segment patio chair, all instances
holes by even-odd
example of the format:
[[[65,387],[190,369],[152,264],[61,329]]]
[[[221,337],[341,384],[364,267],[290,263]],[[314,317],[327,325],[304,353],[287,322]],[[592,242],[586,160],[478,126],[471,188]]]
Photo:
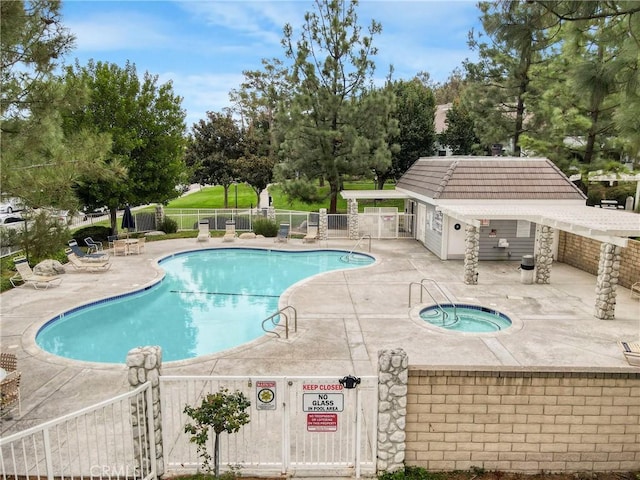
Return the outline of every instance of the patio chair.
[[[98,253],[98,252],[103,250],[103,247],[102,242],[96,241],[95,241],[90,237],[85,237],[84,241],[88,248],[88,252],[91,253]]]
[[[21,372],[15,371],[8,372],[4,378],[0,382],[0,416],[7,414],[16,406],[18,407],[18,415],[21,416],[20,382],[21,378]]]
[[[303,243],[311,243],[316,241],[318,237],[318,226],[316,225],[309,225],[307,228],[307,232],[305,236],[304,238],[303,236]]]
[[[109,235],[111,236],[107,236],[108,247],[111,249],[113,248],[114,241],[118,239],[118,235]]]
[[[289,237],[290,228],[290,224],[286,223],[281,223],[283,224],[280,224],[278,232],[275,241],[278,242],[287,242]]]
[[[132,242],[128,244],[129,249],[129,253],[133,253],[132,250],[135,250],[135,253],[139,254],[142,253],[145,247],[145,242],[146,238],[145,237],[141,237],[136,239],[137,240],[136,242]]]
[[[15,374],[17,367],[17,358],[15,354],[11,353],[0,353],[0,382],[4,383],[6,379],[6,390],[4,384],[2,387],[2,391],[0,403],[0,411],[1,409],[4,416],[5,410],[9,410],[15,400],[15,395],[9,393],[15,391],[13,386]],[[6,408],[5,406],[5,389],[7,394]],[[19,384],[20,377],[16,382]]]
[[[58,275],[50,276],[35,274],[28,263],[26,257],[22,256],[18,256],[13,258],[17,273],[9,279],[14,288],[18,286],[17,283],[30,284],[36,289],[42,288],[46,289],[51,285],[58,285],[62,282],[62,278]]]
[[[640,298],[640,282],[636,282],[631,286],[630,290],[630,294],[631,298]]]
[[[15,354],[9,353],[0,353],[0,368],[4,369],[6,373],[17,370],[17,358]]]
[[[208,241],[210,237],[209,225],[209,221],[205,219],[206,220],[200,220],[198,223],[198,232],[197,241],[200,242],[204,241]]]
[[[235,228],[235,221],[231,220],[227,220],[229,221],[226,221],[225,230],[225,234],[222,241],[225,242],[230,242],[234,241],[237,236],[237,234]]]
[[[78,258],[89,261],[96,261],[101,262],[109,259],[109,255],[107,252],[93,253],[85,253],[79,246],[76,241],[72,239],[68,243],[69,247]]]
[[[619,341],[618,344],[622,349],[624,355],[628,363],[633,366],[640,366],[640,343],[629,342]]]
[[[101,262],[93,261],[89,261],[83,260],[77,257],[69,247],[65,252],[69,261],[74,268],[78,270],[83,271],[95,272],[104,271],[108,270],[111,266],[111,262],[107,260]]]
[[[119,239],[114,241],[113,252],[115,256],[122,255],[127,255],[129,252],[129,247],[126,240],[124,239]]]

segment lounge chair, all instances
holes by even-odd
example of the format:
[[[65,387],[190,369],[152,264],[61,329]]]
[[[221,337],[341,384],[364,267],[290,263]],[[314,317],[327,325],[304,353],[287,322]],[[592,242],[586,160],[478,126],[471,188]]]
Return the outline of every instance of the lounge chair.
[[[200,220],[198,223],[198,232],[197,241],[200,242],[204,241],[208,241],[210,237],[209,222],[209,221],[205,219],[206,220]]]
[[[13,258],[17,273],[9,279],[14,288],[18,286],[17,283],[31,284],[36,289],[43,287],[46,289],[51,285],[58,285],[62,282],[62,278],[58,275],[53,276],[39,275],[35,274],[28,263],[26,257],[22,256],[18,256]]]
[[[631,298],[640,298],[640,282],[636,282],[631,286],[630,290],[630,294]]]
[[[225,230],[225,234],[222,241],[225,242],[230,242],[234,241],[237,236],[237,234],[235,228],[235,221],[231,220],[227,220],[229,221],[226,221]]]
[[[281,223],[283,224],[280,224],[278,232],[275,241],[278,242],[287,242],[289,237],[290,228],[290,224],[286,223]]]
[[[109,254],[105,252],[95,253],[86,253],[80,248],[75,240],[70,240],[68,243],[69,247],[77,257],[84,260],[101,262],[109,259]]]
[[[318,226],[316,225],[308,225],[307,230],[305,237],[303,237],[303,243],[311,243],[316,241],[318,237]]]
[[[90,237],[86,237],[84,240],[88,248],[88,252],[91,253],[98,253],[98,252],[103,250],[103,247],[102,242],[96,241],[95,241]]]
[[[104,271],[108,270],[111,266],[111,262],[107,260],[101,262],[93,261],[89,261],[83,260],[77,257],[69,247],[65,252],[69,261],[74,268],[78,270],[83,271],[95,272]]]
[[[635,366],[640,366],[640,343],[629,342],[619,341],[618,344],[622,349],[624,355],[629,364]]]

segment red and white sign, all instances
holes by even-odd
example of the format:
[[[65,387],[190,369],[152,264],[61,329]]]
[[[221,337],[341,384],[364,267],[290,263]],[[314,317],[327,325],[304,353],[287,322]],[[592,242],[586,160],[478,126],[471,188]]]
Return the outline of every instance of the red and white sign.
[[[336,432],[338,423],[338,414],[332,413],[307,413],[307,432]]]

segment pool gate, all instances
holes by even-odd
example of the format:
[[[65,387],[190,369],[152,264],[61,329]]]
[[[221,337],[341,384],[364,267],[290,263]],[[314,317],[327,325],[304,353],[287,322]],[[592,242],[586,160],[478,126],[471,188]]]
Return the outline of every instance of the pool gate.
[[[194,472],[203,461],[198,455],[197,446],[190,441],[190,434],[184,433],[184,426],[190,419],[184,412],[185,406],[198,407],[207,393],[217,393],[222,387],[231,392],[242,392],[250,401],[250,421],[236,433],[220,435],[220,472],[233,470],[243,475],[268,475],[356,477],[375,474],[376,468],[377,391],[378,376],[357,377],[347,376],[342,378],[322,376],[312,377],[275,376],[261,377],[183,376],[162,376],[160,378],[164,469],[173,474]],[[207,450],[213,456],[214,434],[211,433]]]

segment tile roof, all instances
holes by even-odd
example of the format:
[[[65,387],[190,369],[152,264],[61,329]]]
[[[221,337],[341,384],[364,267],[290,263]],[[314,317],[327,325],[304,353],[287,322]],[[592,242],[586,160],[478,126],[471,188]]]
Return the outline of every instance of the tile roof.
[[[500,157],[475,157],[453,156],[451,157],[428,157],[418,159],[400,179],[397,184],[397,188],[435,199],[485,199],[493,200],[508,199],[547,200],[551,199],[580,200],[587,198],[549,159],[543,158]]]

